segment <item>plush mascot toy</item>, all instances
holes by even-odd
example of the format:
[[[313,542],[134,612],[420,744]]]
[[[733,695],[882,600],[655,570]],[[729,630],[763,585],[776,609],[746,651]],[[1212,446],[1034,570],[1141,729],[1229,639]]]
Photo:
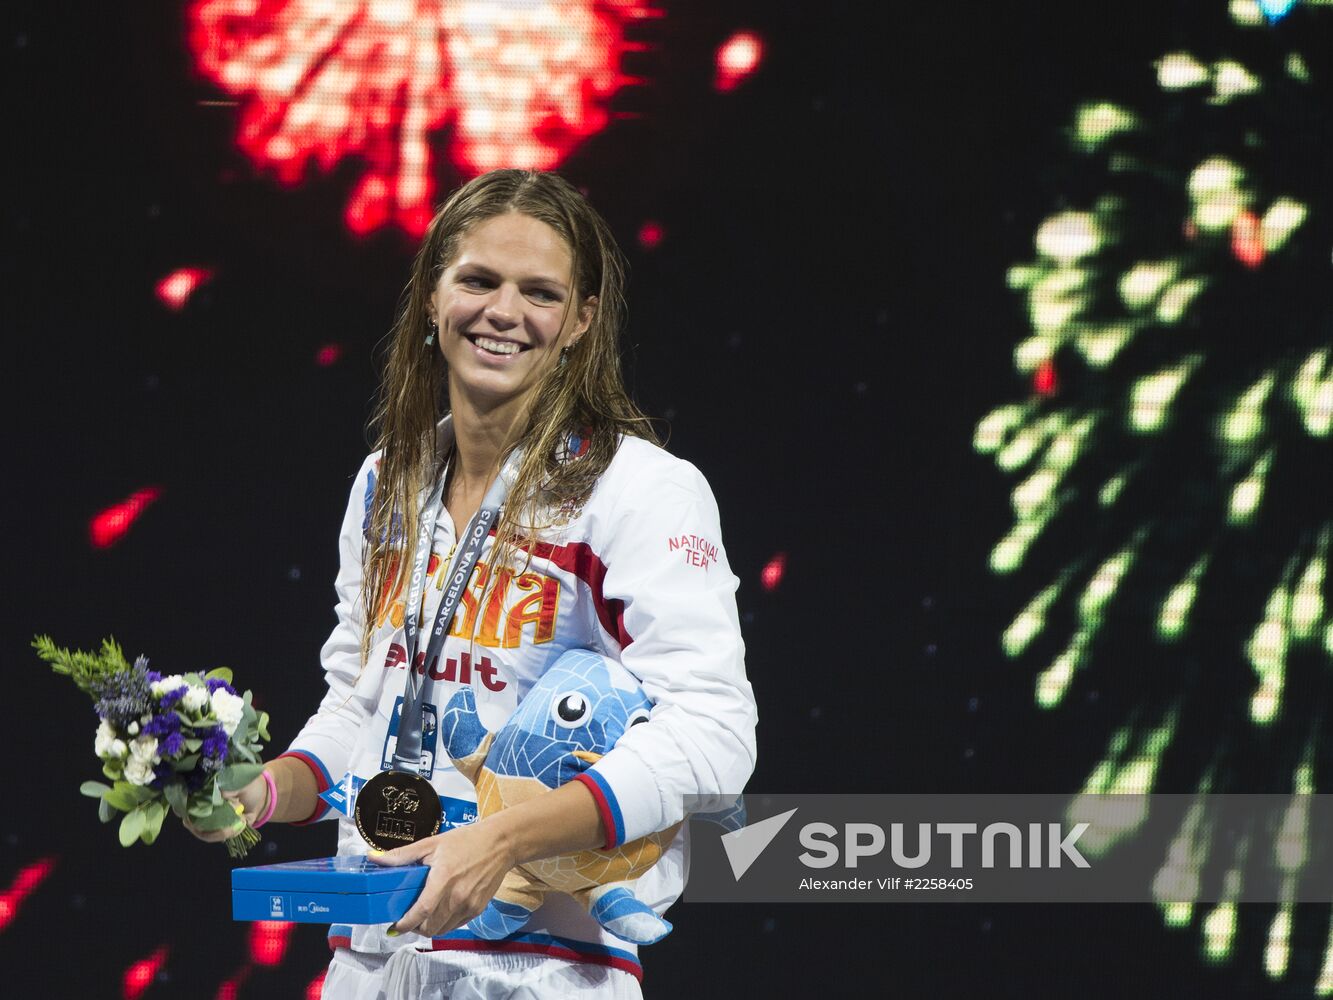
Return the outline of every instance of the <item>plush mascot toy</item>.
[[[586,650],[570,650],[559,657],[530,690],[499,732],[487,732],[479,719],[473,690],[461,688],[445,706],[440,725],[440,743],[458,770],[476,785],[479,819],[565,784],[600,759],[630,726],[648,720],[651,704],[628,671],[616,661]],[[609,850],[589,850],[521,865],[507,873],[495,898],[467,927],[483,939],[500,939],[521,930],[548,891],[571,893],[609,933],[636,944],[650,944],[669,934],[672,925],[635,896],[632,883],[658,860],[679,829],[679,825]]]

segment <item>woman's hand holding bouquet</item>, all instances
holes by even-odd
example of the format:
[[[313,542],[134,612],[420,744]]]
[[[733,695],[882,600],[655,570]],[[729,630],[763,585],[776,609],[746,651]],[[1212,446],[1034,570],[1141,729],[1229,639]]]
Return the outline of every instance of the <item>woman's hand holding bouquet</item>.
[[[169,809],[204,839],[225,839],[231,857],[242,857],[259,839],[259,834],[241,819],[249,804],[238,801],[242,789],[251,796],[263,791],[265,783],[255,781],[262,773],[262,741],[268,740],[268,714],[254,709],[250,691],[240,694],[231,686],[232,672],[224,667],[207,672],[165,675],[149,670],[144,656],[130,664],[114,640],[104,640],[97,654],[59,648],[48,636],[37,636],[32,646],[56,673],[68,676],[94,700],[99,722],[93,747],[111,784],[95,781],[83,782],[81,793],[99,799],[99,817],[107,823],[123,812],[119,830],[121,845],[155,842]],[[253,816],[265,809],[262,803],[248,810]]]

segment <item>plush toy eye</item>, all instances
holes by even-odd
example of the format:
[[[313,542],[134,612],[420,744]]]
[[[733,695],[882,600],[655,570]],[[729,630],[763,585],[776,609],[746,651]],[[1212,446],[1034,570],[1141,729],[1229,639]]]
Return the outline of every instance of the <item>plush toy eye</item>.
[[[566,728],[574,728],[587,721],[591,713],[591,707],[586,697],[578,692],[568,692],[556,696],[552,704],[552,717],[557,724]]]
[[[646,707],[642,707],[629,711],[624,729],[617,741],[617,746],[625,737],[631,728],[645,722],[649,721],[650,715],[650,709]]]

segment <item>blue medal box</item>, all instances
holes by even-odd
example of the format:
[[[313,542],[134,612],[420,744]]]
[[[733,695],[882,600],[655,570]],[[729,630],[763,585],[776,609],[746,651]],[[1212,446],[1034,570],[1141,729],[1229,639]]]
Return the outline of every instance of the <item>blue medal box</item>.
[[[429,866],[381,867],[363,856],[324,858],[231,870],[233,919],[238,921],[275,920],[318,923],[375,924],[397,921],[408,910],[421,891],[429,871]]]

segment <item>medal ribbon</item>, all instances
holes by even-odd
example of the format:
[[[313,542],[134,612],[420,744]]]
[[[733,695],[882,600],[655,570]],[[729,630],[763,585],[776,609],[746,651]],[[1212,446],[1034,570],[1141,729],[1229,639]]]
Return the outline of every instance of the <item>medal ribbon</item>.
[[[435,525],[443,508],[444,478],[436,485],[422,511],[404,618],[404,639],[408,668],[392,770],[419,774],[422,761],[422,734],[423,710],[430,687],[427,676],[431,666],[439,657],[465,587],[470,580],[486,540],[512,483],[516,479],[521,461],[521,453],[516,449],[508,456],[457,546],[449,570],[447,586],[438,607],[425,656],[418,676],[416,656],[420,632],[419,620],[426,567],[432,545]]]

